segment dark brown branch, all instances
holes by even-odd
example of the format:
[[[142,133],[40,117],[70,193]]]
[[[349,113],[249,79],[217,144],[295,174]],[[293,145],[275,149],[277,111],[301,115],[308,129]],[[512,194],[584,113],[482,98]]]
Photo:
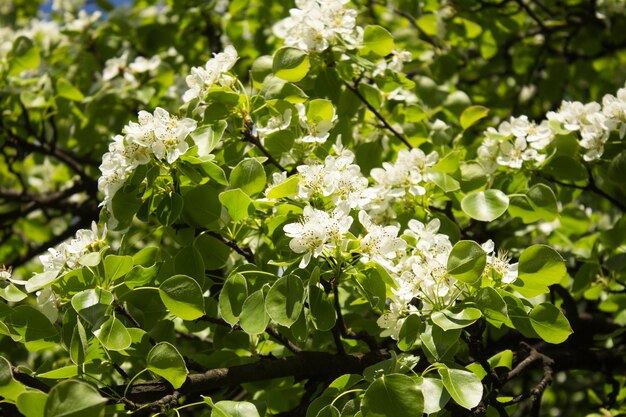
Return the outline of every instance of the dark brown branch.
[[[14,379],[23,384],[29,387],[37,389],[45,393],[50,392],[50,387],[43,382],[28,374],[20,370],[16,367],[11,367]]]
[[[232,249],[241,255],[250,263],[255,264],[254,255],[249,248],[241,248],[237,243],[230,240],[226,238],[220,234],[216,232],[207,230],[206,232],[208,235],[213,237]]]
[[[380,361],[382,353],[361,355],[338,355],[322,352],[301,352],[289,358],[264,360],[251,364],[240,365],[227,368],[212,369],[203,373],[191,374],[181,388],[177,390],[181,395],[200,393],[208,393],[215,389],[239,385],[244,383],[280,378],[289,376],[294,377],[296,381],[307,379],[331,380],[341,375],[353,373],[360,374],[368,366]],[[175,390],[165,381],[149,381],[135,384],[130,387],[127,393],[127,400],[135,404],[155,403],[173,394]],[[127,386],[116,386],[115,391],[122,395]]]

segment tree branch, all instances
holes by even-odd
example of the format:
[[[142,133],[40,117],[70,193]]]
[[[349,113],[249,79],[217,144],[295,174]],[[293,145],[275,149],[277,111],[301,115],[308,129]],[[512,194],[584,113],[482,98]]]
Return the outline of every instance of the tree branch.
[[[203,373],[189,375],[182,387],[177,390],[181,395],[185,395],[197,393],[207,393],[215,389],[251,382],[280,378],[291,376],[297,381],[306,379],[331,380],[343,374],[360,374],[367,367],[381,360],[381,356],[389,356],[385,353],[379,352],[362,355],[338,355],[322,352],[301,352],[293,356],[282,359],[264,359],[252,364],[239,365],[228,368],[211,369]],[[167,382],[161,381],[149,381],[133,384],[128,390],[126,399],[136,404],[154,403],[160,401],[175,392]],[[122,385],[113,388],[118,394],[123,395],[126,386]]]

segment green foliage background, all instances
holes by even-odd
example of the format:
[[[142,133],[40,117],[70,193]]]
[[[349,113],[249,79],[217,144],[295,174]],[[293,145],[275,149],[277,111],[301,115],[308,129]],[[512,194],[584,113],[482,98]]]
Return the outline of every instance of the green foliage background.
[[[528,416],[616,416],[625,415],[626,235],[626,150],[616,127],[598,160],[587,161],[575,131],[558,134],[550,144],[547,161],[518,169],[502,166],[490,173],[478,156],[487,131],[514,115],[541,121],[564,100],[588,103],[623,89],[626,74],[626,5],[620,1],[349,1],[366,36],[357,47],[338,41],[320,53],[285,48],[272,29],[295,5],[280,1],[141,1],[117,9],[105,0],[95,2],[104,14],[90,21],[75,1],[41,19],[37,0],[12,0],[0,6],[0,261],[6,266],[0,287],[0,408],[5,415],[48,416],[118,415],[269,416]],[[425,195],[398,200],[390,225],[437,219],[453,247],[445,266],[464,296],[449,304],[426,309],[421,299],[411,302],[421,313],[407,315],[397,335],[382,334],[377,319],[387,313],[396,282],[379,260],[364,263],[360,239],[367,232],[354,221],[347,246],[301,267],[282,227],[300,221],[305,206],[333,211],[330,197],[298,201],[298,166],[311,161],[323,162],[337,140],[354,153],[361,174],[394,161],[406,147],[439,152],[439,162],[429,169]],[[108,207],[100,207],[99,167],[112,139],[143,110],[150,113],[159,107],[199,125],[187,140],[192,148],[172,164],[157,159],[136,169]],[[228,46],[234,46],[239,57],[231,72],[239,83],[210,89],[203,99],[184,103],[185,77]],[[37,258],[94,222],[113,230],[90,246],[76,267],[57,275],[43,273]],[[520,265],[516,281],[508,282],[486,268],[490,253],[480,245],[490,239]],[[331,123],[330,137],[317,147],[297,143],[307,130],[298,122],[296,103],[305,103],[307,119]],[[256,129],[289,110],[293,116],[286,128],[260,139]],[[374,76],[376,65],[392,60],[395,48],[412,55],[401,71],[386,70]],[[137,57],[159,57],[160,63],[149,71],[136,71],[129,65]],[[108,61],[125,55],[113,78],[104,79]],[[273,187],[273,174],[283,171],[295,179]],[[400,86],[413,97],[395,100],[390,94]]]

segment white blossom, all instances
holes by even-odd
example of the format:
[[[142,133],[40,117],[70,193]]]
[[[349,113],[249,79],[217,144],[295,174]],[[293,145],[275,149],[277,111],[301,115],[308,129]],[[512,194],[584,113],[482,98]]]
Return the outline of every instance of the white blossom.
[[[68,242],[62,243],[55,248],[48,249],[48,253],[39,257],[39,259],[43,266],[45,272],[54,271],[58,273],[70,271],[79,267],[78,261],[84,254],[98,249],[99,245],[103,243],[107,233],[107,229],[105,225],[101,234],[98,233],[98,228],[96,223],[92,221],[91,229],[81,229],[76,232],[75,237]]]
[[[129,64],[129,69],[135,73],[143,73],[153,71],[157,69],[161,62],[161,59],[157,54],[149,59],[141,56],[137,56],[133,62]]]
[[[191,67],[191,73],[186,78],[186,82],[189,89],[183,94],[183,101],[188,102],[195,98],[203,99],[210,88],[216,84],[223,87],[228,87],[232,85],[235,80],[235,78],[227,73],[234,65],[238,58],[237,51],[233,46],[229,45],[220,53],[214,55],[214,57],[207,62],[204,67]]]
[[[348,232],[353,220],[349,215],[349,207],[345,204],[340,204],[331,213],[321,210],[317,210],[310,206],[306,206],[303,212],[303,217],[301,221],[297,223],[292,223],[284,226],[283,230],[288,237],[292,238],[289,244],[290,248],[296,253],[305,253],[299,265],[300,268],[305,268],[309,263],[312,257],[316,258],[326,251],[342,246],[345,234]]]
[[[399,227],[391,225],[387,226],[381,226],[373,223],[369,215],[363,209],[359,213],[359,220],[368,233],[360,240],[360,252],[362,256],[361,260],[364,262],[374,261],[390,270],[396,270],[390,261],[396,258],[399,251],[403,251],[407,246],[407,242],[398,237]]]
[[[350,208],[362,207],[368,201],[365,195],[368,185],[367,179],[361,174],[359,165],[353,163],[355,157],[353,153],[346,149],[341,149],[336,156],[330,155],[326,157],[323,164],[300,165],[296,168],[300,176],[298,198],[305,201],[316,198],[330,197],[335,204],[346,202]]]
[[[344,7],[348,0],[296,0],[296,8],[290,9],[290,16],[274,24],[273,31],[276,36],[283,39],[285,45],[295,47],[307,51],[320,52],[337,42],[336,38],[339,37],[349,45],[359,44],[362,37],[362,29],[356,26],[356,10]]]
[[[481,245],[482,249],[488,254],[486,266],[483,275],[492,278],[505,284],[509,284],[516,280],[518,275],[518,263],[511,264],[509,256],[504,252],[501,251],[495,254],[495,244],[490,238],[488,241]]]
[[[133,74],[129,71],[127,65],[129,52],[127,49],[121,56],[108,59],[105,63],[102,76],[103,81],[109,81],[121,74],[126,81],[133,84],[136,80]]]
[[[188,118],[180,119],[170,114],[164,109],[157,107],[153,114],[141,110],[138,115],[138,122],[130,122],[123,129],[124,135],[116,135],[109,147],[109,152],[104,154],[100,168],[102,174],[98,181],[99,190],[105,195],[101,205],[105,205],[110,209],[110,202],[117,191],[124,186],[125,182],[137,166],[146,164],[154,158],[160,160],[165,160],[170,164],[174,163],[189,147],[186,138],[196,127],[196,121]]]

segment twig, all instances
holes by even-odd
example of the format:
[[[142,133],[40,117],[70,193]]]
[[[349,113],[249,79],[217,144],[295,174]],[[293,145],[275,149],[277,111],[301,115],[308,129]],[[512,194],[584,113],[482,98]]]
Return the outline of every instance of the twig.
[[[334,306],[337,316],[337,320],[332,330],[335,341],[339,352],[343,351],[343,346],[338,334],[347,339],[361,340],[366,343],[371,351],[373,352],[378,350],[378,345],[375,338],[365,332],[356,333],[348,329],[345,323],[341,309],[341,306],[339,302],[338,282],[334,277],[330,283],[333,291],[334,299]]]
[[[344,85],[357,96],[370,111],[376,116],[386,129],[390,131],[393,135],[401,141],[410,149],[412,149],[411,145],[405,137],[390,125],[387,121],[367,100],[358,90],[357,88],[346,82],[344,82]]]
[[[205,232],[210,236],[211,236],[218,240],[227,246],[234,250],[241,255],[250,263],[254,264],[255,262],[254,255],[249,248],[241,248],[237,243],[226,238],[217,232],[206,230]]]
[[[271,336],[276,339],[283,345],[293,353],[299,353],[303,350],[293,343],[286,337],[270,325],[266,327],[265,332]]]
[[[269,162],[276,167],[281,171],[287,171],[287,169],[280,164],[267,150],[263,145],[257,135],[253,133],[254,124],[250,119],[247,124],[246,128],[243,132],[243,140],[250,143],[254,145],[267,157]]]

